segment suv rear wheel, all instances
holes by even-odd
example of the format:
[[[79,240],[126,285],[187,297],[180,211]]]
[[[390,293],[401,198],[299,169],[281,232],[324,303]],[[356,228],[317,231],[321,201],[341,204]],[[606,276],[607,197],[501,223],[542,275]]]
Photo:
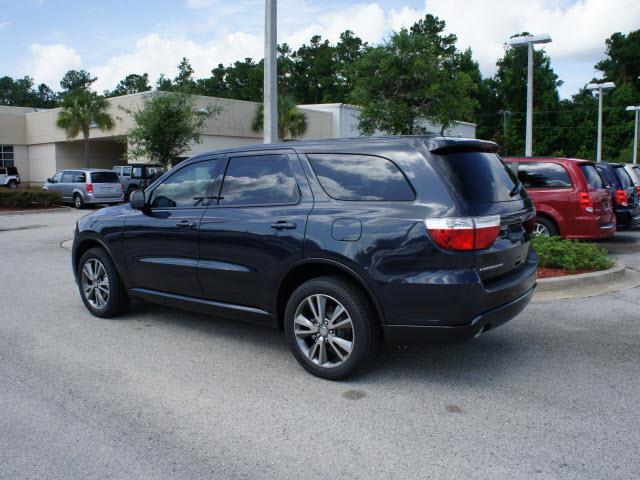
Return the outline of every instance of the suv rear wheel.
[[[83,302],[93,315],[105,318],[112,317],[124,312],[129,307],[129,300],[114,264],[108,254],[101,248],[92,248],[83,254],[78,265],[78,284]]]
[[[285,313],[285,332],[289,346],[296,360],[308,371],[316,376],[332,380],[338,380],[348,377],[366,364],[376,351],[379,340],[379,333],[374,314],[366,297],[360,289],[339,277],[319,277],[303,284],[295,290],[288,301]]]
[[[84,208],[84,201],[81,195],[77,193],[76,193],[73,198],[75,208],[77,209],[81,209]]]
[[[553,221],[545,217],[537,217],[534,231],[535,235],[540,236],[546,237],[557,236],[559,233],[557,227]]]

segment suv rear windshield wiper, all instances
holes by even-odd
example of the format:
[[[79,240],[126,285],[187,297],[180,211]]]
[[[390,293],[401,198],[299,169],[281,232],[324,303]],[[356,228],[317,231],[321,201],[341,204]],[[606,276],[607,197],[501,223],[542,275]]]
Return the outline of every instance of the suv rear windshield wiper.
[[[520,182],[518,182],[511,190],[509,193],[509,196],[512,197],[516,195],[521,192],[522,188],[522,183]]]

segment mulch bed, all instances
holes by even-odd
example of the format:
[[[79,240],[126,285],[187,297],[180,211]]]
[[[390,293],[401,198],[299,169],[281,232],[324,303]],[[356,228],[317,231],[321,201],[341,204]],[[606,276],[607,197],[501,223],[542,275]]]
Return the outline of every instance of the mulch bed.
[[[587,273],[593,272],[594,270],[585,269],[583,270],[577,270],[573,272],[568,271],[563,269],[554,268],[538,267],[537,278],[540,279],[558,277]]]

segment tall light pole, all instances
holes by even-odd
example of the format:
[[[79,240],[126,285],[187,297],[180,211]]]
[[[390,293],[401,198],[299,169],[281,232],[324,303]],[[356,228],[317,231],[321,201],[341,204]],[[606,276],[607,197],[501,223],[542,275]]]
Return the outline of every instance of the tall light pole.
[[[604,89],[610,89],[615,87],[615,84],[612,82],[606,82],[602,83],[591,83],[586,86],[586,90],[597,90],[599,98],[598,103],[598,114],[597,137],[597,145],[596,162],[602,162],[602,132],[603,128],[602,121],[602,113],[603,99],[602,94]]]
[[[638,146],[638,139],[639,131],[638,133],[639,124],[639,120],[640,106],[627,106],[626,111],[635,111],[634,133],[633,156],[633,164],[637,164]]]
[[[264,110],[263,129],[264,133],[264,143],[275,143],[278,141],[277,106],[277,0],[265,0],[265,29],[264,82],[263,94]]]
[[[546,34],[540,34],[538,35],[531,35],[516,37],[509,40],[508,44],[513,47],[527,46],[528,50],[527,81],[527,98],[525,148],[525,156],[532,157],[533,125],[533,65],[534,61],[533,52],[534,52],[533,45],[548,43],[552,41],[550,35]]]

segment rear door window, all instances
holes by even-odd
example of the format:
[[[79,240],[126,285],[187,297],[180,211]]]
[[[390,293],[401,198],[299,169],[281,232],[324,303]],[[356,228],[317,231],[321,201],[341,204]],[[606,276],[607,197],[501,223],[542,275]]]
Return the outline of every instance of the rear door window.
[[[321,185],[327,194],[334,199],[348,201],[412,201],[416,198],[414,192],[408,181],[400,169],[391,161],[382,157],[352,154],[308,154],[307,156],[316,174]]]
[[[550,162],[521,162],[518,169],[518,178],[523,184],[525,188],[571,188],[571,181],[568,173],[562,165]]]
[[[433,157],[443,171],[446,179],[461,195],[468,203],[490,203],[514,200],[519,183],[512,170],[505,165],[497,154],[484,152],[462,152],[442,155],[434,155]],[[518,167],[522,169],[522,164]]]
[[[616,167],[618,168],[614,168],[614,171],[616,176],[620,183],[623,188],[628,188],[633,186],[633,182],[630,176],[626,170],[622,167]]]
[[[597,170],[593,165],[585,164],[587,165],[580,165],[580,169],[584,176],[587,183],[591,189],[600,189],[604,188],[604,182]]]
[[[91,179],[92,183],[119,183],[119,179],[118,175],[114,172],[91,172]]]
[[[299,201],[300,195],[297,183],[290,169],[288,155],[284,154],[266,154],[230,158],[223,182],[219,204],[223,206],[246,206],[295,204]]]

